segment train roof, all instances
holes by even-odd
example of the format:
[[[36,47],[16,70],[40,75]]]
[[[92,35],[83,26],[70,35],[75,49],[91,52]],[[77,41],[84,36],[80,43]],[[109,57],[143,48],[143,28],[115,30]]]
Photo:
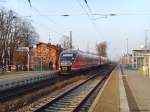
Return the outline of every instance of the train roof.
[[[61,52],[61,54],[66,53],[70,53],[77,54],[77,53],[91,57],[92,56],[93,57],[94,56],[96,58],[100,58],[100,57],[104,59],[107,59],[107,57],[99,56],[93,53],[86,52],[79,50],[71,49],[67,49],[69,50],[65,50]]]
[[[79,50],[69,49],[67,50],[65,50],[60,53],[77,53],[78,51]]]

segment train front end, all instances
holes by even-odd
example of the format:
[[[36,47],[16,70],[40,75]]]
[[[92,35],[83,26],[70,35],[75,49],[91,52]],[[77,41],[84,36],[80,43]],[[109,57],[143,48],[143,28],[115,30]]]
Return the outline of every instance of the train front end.
[[[74,58],[74,54],[70,52],[62,52],[60,55],[60,64],[61,74],[66,74],[71,73],[72,69],[72,66]]]

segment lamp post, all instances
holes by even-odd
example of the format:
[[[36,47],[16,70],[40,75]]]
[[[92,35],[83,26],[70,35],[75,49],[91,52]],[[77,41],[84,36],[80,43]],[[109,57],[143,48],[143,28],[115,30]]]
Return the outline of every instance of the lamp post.
[[[41,55],[40,59],[41,57],[41,64],[40,62],[41,68],[41,73],[43,69],[42,65],[43,67],[43,62],[42,64],[43,59]]]
[[[127,43],[126,49],[127,47],[127,56],[128,54],[128,38],[126,38],[126,43],[127,41],[126,45]]]
[[[126,47],[127,51],[126,58],[126,64],[130,63],[128,61],[129,56],[128,58],[128,38],[126,38]]]
[[[148,35],[147,37],[148,33],[148,29],[145,29],[145,49],[149,48],[148,47],[147,45],[149,45],[147,43],[148,39]]]
[[[27,53],[28,51],[27,55],[28,53],[28,73],[30,70],[30,59],[29,48],[27,48]]]

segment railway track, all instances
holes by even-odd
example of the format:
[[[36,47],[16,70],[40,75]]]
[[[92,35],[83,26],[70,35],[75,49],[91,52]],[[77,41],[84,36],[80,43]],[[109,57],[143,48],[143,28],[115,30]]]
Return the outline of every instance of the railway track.
[[[42,77],[38,77],[34,78],[34,77],[30,79],[23,80],[23,79],[19,82],[18,83],[25,83],[24,85],[16,87],[11,88],[7,90],[0,90],[0,103],[6,102],[6,101],[22,95],[23,95],[32,91],[37,91],[39,89],[54,83],[58,81],[61,81],[67,78],[62,76],[61,76],[57,74],[53,75],[55,74],[51,75],[49,75],[44,78],[46,79],[44,79],[43,75]],[[33,78],[35,81],[35,79],[40,80],[35,82],[33,83],[29,83],[32,82]],[[13,84],[12,82],[10,85]],[[43,78],[44,80],[42,80]],[[18,82],[14,82],[16,83]]]
[[[81,82],[84,83],[89,81],[84,81],[88,78],[79,78],[75,79],[72,83],[72,81],[68,83],[68,81],[66,83],[62,82],[67,79],[64,77],[63,76],[62,80],[56,80],[58,81],[52,80],[47,81],[49,82],[43,82],[43,86],[39,86],[37,89],[36,87],[34,88],[35,84],[33,87],[34,89],[28,90],[26,92],[27,95],[23,95],[22,99],[20,93],[18,97],[15,98],[17,99],[13,101],[13,99],[9,101],[2,103],[0,102],[0,111],[3,110],[5,110],[1,112],[7,112],[14,111],[16,112],[37,111],[41,108],[45,107],[45,103],[46,105],[50,102],[56,98],[60,96],[60,98],[62,94],[66,94],[64,93],[71,90],[68,89],[78,88],[76,86],[80,84]],[[93,78],[96,77],[91,74],[96,74],[96,73],[100,74],[104,74],[100,76],[99,77],[99,81],[102,79],[103,80],[104,75],[108,74],[108,69],[113,68],[108,66],[109,67],[105,67],[98,70],[100,72],[97,72],[97,70],[92,71],[85,74],[83,76],[89,77],[90,76],[92,78],[88,80],[91,82],[94,82],[90,80],[95,80],[95,83],[97,79],[98,78]],[[57,85],[56,88],[56,89],[47,85],[53,85],[52,82]],[[89,94],[90,94],[94,91],[95,91],[97,87],[96,88],[92,90]],[[63,90],[62,88],[66,88],[65,87],[67,88]],[[3,108],[2,104],[5,106]],[[70,76],[69,78],[68,80],[70,80]],[[57,94],[57,92],[58,91],[59,94]],[[43,101],[40,99],[44,99]],[[61,84],[57,83],[60,82]],[[101,83],[103,82],[98,82]],[[89,89],[88,92],[90,89],[89,87]],[[40,93],[38,92],[41,91]],[[55,91],[56,91],[56,92],[52,92]],[[80,76],[82,77],[82,75]],[[96,85],[96,83],[94,84]],[[37,90],[37,94],[36,92]],[[25,92],[21,92],[23,93]],[[52,97],[51,95],[52,93]],[[84,99],[83,101],[85,101]],[[39,111],[41,112],[41,110]]]
[[[36,102],[42,98],[43,98],[52,93],[55,92],[55,91],[60,89],[60,88],[70,84],[78,80],[78,77],[63,77],[63,79],[61,80],[53,80],[54,83],[52,85],[52,83],[49,85],[47,85],[42,88],[40,88],[34,91],[30,91],[30,92],[19,96],[15,98],[9,100],[5,102],[0,103],[0,112],[23,112],[22,110],[20,111],[18,111],[19,109],[27,106],[31,104],[31,105],[35,102]],[[51,80],[50,82],[52,82]],[[27,111],[23,111],[25,112]]]
[[[102,86],[106,78],[106,76],[99,76],[95,75],[91,77],[84,81],[83,81],[79,84],[77,84],[67,90],[59,95],[51,97],[49,100],[50,101],[46,101],[37,106],[38,107],[32,108],[31,112],[32,111],[37,112],[57,112],[57,111],[61,112],[65,111],[66,112],[77,112],[84,103],[95,90],[100,86]]]

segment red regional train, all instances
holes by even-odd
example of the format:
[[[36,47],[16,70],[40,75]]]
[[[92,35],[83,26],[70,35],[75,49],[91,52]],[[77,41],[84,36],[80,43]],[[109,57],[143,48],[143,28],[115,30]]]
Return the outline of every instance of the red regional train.
[[[65,50],[61,52],[59,59],[59,64],[61,71],[62,75],[63,74],[71,73],[73,71],[82,70],[93,67],[97,67],[96,66],[108,63],[108,58],[100,56],[98,56],[94,54],[89,53],[78,50],[75,50],[71,49],[69,50]]]

